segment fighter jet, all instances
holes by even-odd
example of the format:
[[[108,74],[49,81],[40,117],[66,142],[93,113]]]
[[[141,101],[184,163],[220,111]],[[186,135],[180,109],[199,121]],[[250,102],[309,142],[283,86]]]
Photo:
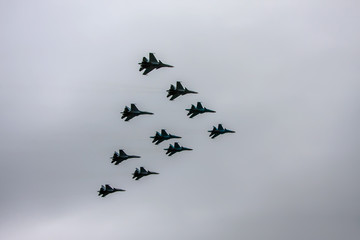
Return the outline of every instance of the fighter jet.
[[[144,68],[145,70],[143,73],[143,75],[147,75],[150,72],[155,69],[158,69],[164,67],[173,67],[173,66],[162,63],[159,59],[159,62],[155,57],[153,53],[149,53],[149,60],[145,57],[143,57],[143,59],[141,63],[139,63],[141,66],[139,70],[140,71],[142,71]]]
[[[181,138],[180,136],[176,136],[171,134],[168,134],[165,129],[162,129],[161,132],[162,133],[156,132],[155,136],[149,137],[152,138],[153,138],[153,143],[155,142],[156,146],[157,145],[162,142],[166,140],[168,140],[172,138]]]
[[[99,191],[98,192],[98,196],[104,197],[109,194],[112,193],[119,191],[126,191],[122,189],[113,188],[109,185],[106,184],[105,187],[103,184],[101,187]]]
[[[110,158],[112,159],[111,163],[115,163],[115,165],[117,165],[123,161],[124,161],[131,158],[140,158],[140,156],[132,155],[127,155],[124,151],[120,149],[119,151],[119,155],[115,150],[113,157]]]
[[[135,172],[133,174],[133,180],[135,177],[135,180],[138,180],[143,177],[146,176],[153,174],[160,174],[158,173],[149,171],[145,169],[143,168],[145,167],[140,167],[140,169],[136,168]]]
[[[225,130],[222,125],[223,124],[218,124],[218,128],[217,129],[214,125],[213,128],[214,129],[207,131],[210,132],[209,138],[210,136],[212,139],[216,137],[221,134],[230,133],[235,133],[235,131],[229,130],[225,128]]]
[[[178,80],[176,83],[176,89],[174,85],[171,85],[169,90],[167,90],[168,94],[167,97],[169,97],[171,96],[170,100],[174,100],[176,98],[181,95],[190,94],[188,93],[197,94],[197,92],[189,90],[188,89],[183,87],[181,83]]]
[[[190,114],[190,118],[192,118],[199,114],[201,114],[207,112],[215,113],[216,111],[211,110],[204,107],[202,105],[200,102],[197,102],[197,106],[191,105],[191,108],[185,110],[189,111],[187,115],[188,117]]]
[[[138,110],[138,108],[134,105],[136,104],[131,104],[131,108],[130,108],[127,106],[125,106],[124,110],[122,113],[121,111],[122,115],[121,119],[126,118],[125,121],[128,121],[137,116],[146,114],[153,115],[153,113],[149,112],[142,111]]]
[[[180,146],[177,141],[176,143],[175,141],[174,146],[171,144],[170,143],[169,148],[163,150],[167,150],[166,154],[168,154],[168,156],[171,156],[176,153],[184,150],[192,150],[192,149]]]

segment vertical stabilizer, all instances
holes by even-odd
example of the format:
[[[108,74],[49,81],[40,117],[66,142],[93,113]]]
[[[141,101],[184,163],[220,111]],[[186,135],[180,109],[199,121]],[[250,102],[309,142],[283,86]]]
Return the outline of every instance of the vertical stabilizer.
[[[119,150],[120,157],[121,156],[127,156],[127,155],[123,150]]]

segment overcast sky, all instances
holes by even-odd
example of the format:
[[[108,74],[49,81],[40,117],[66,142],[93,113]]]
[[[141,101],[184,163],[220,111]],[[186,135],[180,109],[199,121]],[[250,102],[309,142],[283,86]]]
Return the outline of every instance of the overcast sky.
[[[360,49],[359,2],[354,0],[334,0],[172,1],[78,0],[50,1],[2,0],[0,6],[0,239],[12,240],[115,239],[139,240],[185,239],[302,240],[336,239],[360,240],[359,138],[360,106]],[[168,157],[163,149],[175,141],[166,141],[157,146],[148,138],[164,127],[172,134],[183,136],[178,143],[195,150]],[[176,67],[155,70],[144,77],[138,70],[140,60],[153,51],[157,58]],[[170,102],[166,97],[166,90],[177,81],[200,94],[187,95]],[[156,114],[137,117],[128,122],[121,120],[120,112],[130,103],[136,103],[139,108]],[[216,114],[203,114],[189,120],[184,109],[199,101],[206,107],[216,110]],[[141,155],[141,159],[132,159],[115,166],[110,163],[112,154],[121,147],[129,154]],[[139,166],[161,173],[134,182],[130,174]],[[219,123],[237,132],[209,139],[207,131]],[[103,183],[128,190],[102,198],[97,196],[97,191]]]

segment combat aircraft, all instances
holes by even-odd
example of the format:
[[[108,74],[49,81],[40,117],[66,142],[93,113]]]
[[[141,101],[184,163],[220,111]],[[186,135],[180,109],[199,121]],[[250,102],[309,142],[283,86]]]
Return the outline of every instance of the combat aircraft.
[[[211,110],[204,107],[202,105],[200,102],[197,102],[197,106],[191,105],[191,108],[185,110],[189,111],[187,115],[188,117],[190,114],[190,118],[192,118],[199,114],[201,114],[207,112],[215,113],[216,111]]]
[[[147,170],[143,167],[140,167],[140,169],[136,168],[135,172],[133,174],[133,180],[135,177],[135,180],[138,180],[143,177],[146,176],[153,174],[158,174],[160,173],[152,172]]]
[[[214,125],[213,128],[214,129],[207,131],[210,132],[209,138],[210,136],[212,139],[216,137],[221,134],[230,133],[235,133],[235,131],[229,130],[225,128],[225,130],[222,125],[223,124],[218,124],[218,128],[217,129]]]
[[[139,63],[141,66],[139,70],[140,71],[142,71],[144,68],[145,70],[143,73],[143,75],[147,75],[150,72],[155,69],[158,69],[164,67],[173,67],[173,66],[162,63],[159,59],[159,62],[155,57],[153,53],[149,53],[149,60],[145,57],[143,57],[143,59],[141,63]]]
[[[167,150],[166,154],[168,154],[168,156],[171,156],[176,153],[184,150],[194,150],[192,149],[180,146],[177,141],[176,143],[175,141],[174,146],[171,144],[170,143],[169,148],[163,150]]]
[[[109,185],[106,184],[105,187],[103,184],[101,187],[99,191],[98,192],[98,196],[104,197],[109,194],[112,193],[119,191],[126,191],[122,189],[113,188]]]
[[[127,155],[124,151],[120,149],[119,151],[119,155],[115,150],[113,157],[110,158],[112,159],[111,163],[114,163],[115,161],[115,165],[117,165],[123,161],[124,161],[131,158],[140,158],[140,156],[132,155]]]
[[[167,90],[168,94],[167,97],[169,97],[171,96],[170,100],[173,100],[177,98],[178,96],[187,94],[191,93],[193,94],[197,94],[197,92],[189,90],[188,89],[183,87],[181,83],[182,82],[177,81],[176,83],[176,87],[173,85],[171,85],[169,90]]]
[[[149,137],[152,138],[153,138],[153,143],[155,142],[156,146],[157,145],[162,142],[166,140],[168,140],[172,138],[181,138],[180,136],[176,136],[171,134],[168,134],[165,129],[162,129],[161,132],[162,133],[156,132],[155,136]]]
[[[146,114],[151,115],[153,115],[153,113],[149,112],[142,111],[138,110],[138,108],[134,105],[136,104],[131,104],[131,108],[130,108],[127,106],[125,106],[124,111],[120,113],[122,113],[122,115],[121,119],[126,118],[125,121],[128,121],[137,116]]]

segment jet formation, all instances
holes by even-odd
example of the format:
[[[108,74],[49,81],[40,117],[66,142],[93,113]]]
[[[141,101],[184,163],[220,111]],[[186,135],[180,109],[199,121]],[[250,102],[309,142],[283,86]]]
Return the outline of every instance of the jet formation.
[[[225,128],[223,128],[222,124],[218,124],[218,128],[217,129],[214,125],[213,128],[214,129],[207,131],[210,132],[209,138],[210,136],[212,139],[216,137],[221,134],[230,133],[235,133],[235,131],[229,130]]]
[[[164,67],[173,67],[173,66],[166,64],[162,63],[159,59],[159,62],[154,55],[153,53],[149,53],[149,60],[145,57],[143,57],[143,59],[141,63],[138,64],[141,65],[139,71],[142,71],[144,68],[145,70],[143,73],[143,75],[147,75],[150,72],[155,69],[158,69]]]
[[[197,94],[197,92],[189,90],[185,87],[185,89],[182,85],[181,82],[177,81],[176,84],[176,88],[175,86],[171,84],[170,88],[171,89],[167,90],[168,94],[167,97],[171,97],[170,100],[173,100],[180,96],[187,94]]]
[[[114,188],[107,184],[104,186],[103,184],[98,192],[98,196],[104,197],[109,194],[119,191],[124,191],[126,190]]]
[[[167,151],[166,154],[169,156],[171,156],[176,153],[182,151],[186,150],[190,151],[194,149],[192,149],[180,146],[178,142],[175,142],[173,146],[171,143],[167,149],[163,149]]]
[[[149,53],[149,60],[145,57],[143,57],[139,71],[145,70],[142,75],[146,75],[153,70],[165,67],[174,67],[163,63],[159,60],[156,59],[153,53]],[[199,94],[197,92],[190,90],[183,86],[180,81],[177,81],[175,86],[171,84],[166,97],[172,101],[179,97],[188,94]],[[140,111],[133,102],[129,107],[126,105],[122,114],[121,119],[128,121],[137,116],[142,115],[153,115],[153,112]],[[167,133],[166,129],[161,129],[160,133],[157,130],[155,135],[150,137],[155,145],[157,145],[164,141],[165,141],[182,137]],[[197,102],[197,106],[191,104],[191,108],[184,110],[188,111],[187,116],[192,118],[200,114],[209,112],[211,113],[215,113],[215,111],[202,106],[201,102]],[[135,158],[140,158],[140,156],[134,155],[127,155],[121,148],[118,152],[114,152],[111,162],[117,165],[128,159]],[[166,151],[166,155],[171,156],[177,152],[194,150],[193,149],[180,146],[179,142],[174,142],[174,144],[169,144],[169,147],[164,149]],[[159,174],[159,173],[147,170],[143,167],[136,168],[132,176],[133,179],[138,180],[148,175]],[[236,133],[234,131],[223,128],[222,124],[218,124],[217,129],[214,125],[213,130],[209,130],[210,134],[209,137],[214,138],[222,134],[229,133]],[[111,187],[109,184],[102,185],[98,193],[99,196],[104,197],[111,193],[126,190]]]
[[[127,106],[125,106],[124,110],[122,113],[121,111],[122,115],[121,119],[124,119],[125,117],[125,121],[128,121],[137,116],[142,115],[153,115],[153,113],[144,111],[140,111],[135,105],[136,104],[131,104],[131,108],[130,108]]]
[[[112,159],[111,163],[115,163],[115,165],[117,165],[122,162],[128,159],[135,158],[140,158],[140,156],[132,155],[127,155],[124,151],[120,149],[119,152],[119,154],[115,151],[113,155],[114,156],[110,158]]]
[[[168,134],[165,129],[162,129],[161,132],[162,133],[156,132],[155,136],[150,137],[150,138],[154,138],[153,139],[152,143],[156,142],[154,143],[157,145],[162,142],[166,140],[168,140],[174,138],[181,138],[180,136],[172,135],[173,134]]]
[[[133,179],[138,180],[143,177],[146,176],[154,174],[160,174],[156,172],[152,172],[147,170],[143,167],[140,167],[140,169],[136,168],[135,172],[133,174]]]
[[[190,115],[190,118],[192,118],[198,115],[198,114],[202,114],[208,112],[213,113],[217,112],[206,108],[202,106],[201,102],[197,102],[197,106],[191,105],[191,108],[190,109],[186,109],[186,111],[188,111],[187,117],[188,116]]]

